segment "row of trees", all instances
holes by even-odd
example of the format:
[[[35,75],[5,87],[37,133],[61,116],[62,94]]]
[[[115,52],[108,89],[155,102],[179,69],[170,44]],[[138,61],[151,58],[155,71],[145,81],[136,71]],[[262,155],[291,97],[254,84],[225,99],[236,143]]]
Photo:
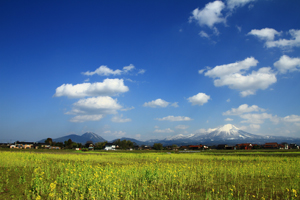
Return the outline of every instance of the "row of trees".
[[[70,139],[66,141],[62,142],[55,142],[51,139],[53,138],[47,138],[45,141],[45,143],[50,145],[53,146],[58,146],[62,148],[70,149],[77,148],[88,148],[90,144],[93,144],[94,148],[97,149],[104,149],[105,145],[108,143],[107,141],[95,143],[94,145],[92,141],[87,141],[85,145],[82,145],[84,144],[74,142]],[[116,145],[121,149],[126,149],[133,148],[138,145],[136,143],[129,140],[122,140],[118,139],[116,140],[112,143]],[[162,144],[160,143],[154,143],[153,147],[152,148],[156,150],[163,150],[164,148]],[[175,145],[176,147],[178,146],[176,145]],[[142,146],[144,146],[143,144]]]

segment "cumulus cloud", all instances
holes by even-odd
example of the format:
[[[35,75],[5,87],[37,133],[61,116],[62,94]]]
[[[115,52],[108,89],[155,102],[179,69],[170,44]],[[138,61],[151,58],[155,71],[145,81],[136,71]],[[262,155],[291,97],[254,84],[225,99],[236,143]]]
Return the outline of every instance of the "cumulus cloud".
[[[213,28],[214,25],[218,23],[225,23],[226,21],[221,12],[225,8],[225,4],[221,1],[216,1],[206,4],[204,8],[200,10],[197,7],[196,9],[192,11],[192,15],[189,19],[190,22],[194,20],[198,22],[200,26],[206,25],[211,28]]]
[[[234,120],[230,118],[226,118],[225,121],[232,121]]]
[[[300,69],[300,58],[290,58],[289,56],[285,55],[283,55],[278,61],[274,63],[274,65],[278,70],[280,73],[284,74],[288,72],[299,71]]]
[[[297,123],[298,122],[299,124],[300,120],[300,116],[296,115],[289,115],[291,116],[287,116],[283,118],[283,121],[286,122]]]
[[[265,123],[263,122],[265,121],[263,120],[268,119],[274,123],[278,123],[279,122],[279,118],[276,116],[271,115],[271,114],[266,113],[254,114],[249,114],[251,113],[247,114],[240,115],[241,119],[242,118],[246,120],[240,122],[242,123],[259,124]]]
[[[74,117],[69,121],[74,122],[76,123],[77,122],[79,123],[87,121],[98,121],[102,119],[103,117],[103,115],[99,114],[101,115],[78,115]]]
[[[118,109],[119,110],[123,107],[117,103],[117,99],[114,99],[108,96],[100,96],[98,97],[94,97],[85,99],[81,99],[75,103],[73,105],[73,109],[70,111],[65,114],[68,114],[116,114]]]
[[[184,130],[189,128],[189,126],[183,125],[179,125],[174,128]]]
[[[100,120],[106,115],[109,114],[116,114],[118,109],[119,110],[123,107],[117,103],[117,100],[112,98],[108,96],[102,96],[98,97],[94,97],[85,99],[82,99],[73,104],[73,106],[72,110],[65,113],[66,114],[75,115],[77,115],[70,120],[72,122],[97,121]]]
[[[247,104],[243,104],[241,105],[237,108],[232,108],[232,109],[227,111],[222,114],[225,115],[240,115],[244,113],[254,112],[265,111],[265,109],[260,108],[256,105],[248,106]]]
[[[256,0],[227,0],[227,8],[231,10],[235,9],[235,8],[244,6],[249,3],[254,1]]]
[[[129,118],[123,118],[123,115],[118,116],[117,114],[116,116],[114,116],[111,120],[112,122],[121,123],[129,122],[132,120]]]
[[[154,108],[159,107],[167,107],[169,104],[170,103],[166,101],[161,99],[158,99],[154,100],[150,102],[146,102],[142,105],[145,107],[150,107]]]
[[[290,48],[293,47],[299,47],[300,45],[300,30],[291,29],[290,31],[289,29],[289,34],[291,35],[291,39],[289,40],[285,39],[281,39],[273,41],[267,41],[266,43],[266,47],[270,48],[273,47],[285,48],[286,47]]]
[[[153,132],[158,133],[170,133],[174,132],[172,129],[168,128],[167,129],[159,130],[161,129],[157,129]]]
[[[118,94],[119,93],[123,93],[129,91],[128,87],[124,85],[124,83],[123,79],[106,79],[102,82],[90,83],[83,83],[74,85],[70,84],[64,84],[56,88],[56,93],[53,95],[56,97],[66,96],[70,98],[80,98],[88,96],[104,96],[109,95],[109,96]]]
[[[238,62],[222,65],[217,66],[212,69],[207,71],[204,75],[212,78],[222,77],[224,76],[233,74],[238,72],[241,73],[241,71],[246,70],[247,70],[251,67],[257,66],[258,62],[254,57],[249,57],[242,61],[236,61]]]
[[[188,98],[188,100],[191,104],[192,102],[192,105],[201,105],[201,106],[206,103],[207,103],[210,98],[210,96],[205,94],[206,93],[198,93],[198,94]]]
[[[275,30],[276,29],[268,28],[264,28],[260,30],[254,29],[249,32],[248,35],[252,35],[257,37],[263,40],[272,41],[274,40],[275,36],[275,35],[279,35],[282,33]]]
[[[254,95],[258,89],[264,90],[268,88],[273,83],[277,82],[276,75],[271,69],[270,67],[265,67],[261,68],[257,71],[254,71],[250,74],[246,74],[246,70],[257,65],[258,61],[252,57],[251,57],[244,60],[229,64],[217,66],[213,69],[209,70],[205,73],[205,76],[208,76],[214,79],[214,84],[216,87],[227,86],[231,89],[235,89],[240,91],[241,96],[244,97],[250,95]]]
[[[191,118],[182,116],[168,116],[166,117],[160,118],[156,118],[156,120],[163,121],[188,121],[192,120]]]
[[[127,73],[135,68],[134,65],[130,64],[129,66],[124,66],[122,70],[116,69],[118,70],[113,70],[104,65],[102,65],[94,71],[90,72],[91,71],[83,72],[81,73],[88,76],[96,75],[95,74],[102,76],[119,75],[124,74],[122,73]]]
[[[270,48],[276,47],[281,48],[286,48],[299,47],[300,45],[300,30],[298,30],[292,29],[288,31],[288,35],[289,34],[291,38],[289,39],[282,39],[274,40],[276,34],[277,35],[282,35],[281,32],[279,32],[274,29],[268,28],[263,28],[265,29],[257,30],[255,29],[250,31],[248,34],[251,35],[253,35],[263,40],[265,40],[265,47]]]

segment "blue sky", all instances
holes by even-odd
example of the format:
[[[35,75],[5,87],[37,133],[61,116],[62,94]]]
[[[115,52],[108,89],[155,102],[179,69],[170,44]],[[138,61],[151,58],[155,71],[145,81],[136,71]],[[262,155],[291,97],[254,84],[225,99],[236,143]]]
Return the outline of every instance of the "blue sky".
[[[0,142],[11,142],[17,140],[34,141],[49,137],[54,138],[70,134],[82,134],[88,131],[94,132],[109,140],[122,137],[129,137],[144,140],[156,138],[160,139],[179,134],[205,133],[210,129],[230,123],[250,133],[265,135],[282,135],[300,138],[300,37],[299,14],[300,2],[296,0],[283,1],[279,0],[167,1],[5,1],[0,1],[0,93]]]

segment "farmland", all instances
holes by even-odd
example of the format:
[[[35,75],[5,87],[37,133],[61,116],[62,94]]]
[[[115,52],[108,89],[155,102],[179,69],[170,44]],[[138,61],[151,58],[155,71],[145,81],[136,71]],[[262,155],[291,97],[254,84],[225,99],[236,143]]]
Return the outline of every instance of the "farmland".
[[[134,199],[281,199],[299,199],[300,185],[300,151],[284,152],[261,152],[235,151],[215,151],[195,153],[177,153],[157,152],[139,153],[113,152],[75,153],[71,151],[44,151],[38,153],[33,151],[20,150],[16,151],[0,151],[0,199]]]

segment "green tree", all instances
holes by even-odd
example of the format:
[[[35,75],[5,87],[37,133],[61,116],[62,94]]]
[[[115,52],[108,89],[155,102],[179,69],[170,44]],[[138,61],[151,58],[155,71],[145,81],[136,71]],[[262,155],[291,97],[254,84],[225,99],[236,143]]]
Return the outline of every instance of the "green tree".
[[[73,142],[70,138],[69,140],[65,141],[64,142],[65,147],[71,149],[72,147]]]
[[[163,145],[160,143],[154,143],[153,148],[153,149],[158,150],[163,150]]]
[[[103,141],[105,142],[101,142],[95,143],[95,149],[104,149],[105,145],[106,145],[107,141]]]
[[[51,145],[52,145],[53,141],[52,138],[47,138],[45,141],[46,144]]]

